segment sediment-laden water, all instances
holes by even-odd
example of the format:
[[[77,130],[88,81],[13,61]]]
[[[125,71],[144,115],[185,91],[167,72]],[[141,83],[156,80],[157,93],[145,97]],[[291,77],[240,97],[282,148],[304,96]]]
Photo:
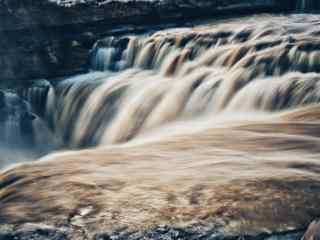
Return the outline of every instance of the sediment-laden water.
[[[320,15],[303,14],[299,15],[261,15],[216,21],[198,22],[195,27],[169,29],[150,34],[108,37],[97,42],[91,52],[91,72],[69,78],[54,84],[31,85],[19,90],[16,97],[25,110],[15,109],[17,113],[28,113],[28,119],[33,122],[28,135],[37,138],[42,134],[42,140],[35,141],[32,148],[48,146],[44,152],[49,152],[55,149],[72,149],[72,151],[55,153],[39,160],[11,168],[0,175],[0,223],[47,222],[54,224],[67,223],[94,231],[114,230],[124,227],[130,230],[145,229],[166,225],[181,227],[199,226],[213,228],[232,234],[254,234],[262,232],[283,231],[299,228],[320,215],[319,205],[320,179],[319,173],[320,139],[319,125],[320,79]],[[8,93],[3,93],[6,104],[10,102]],[[35,118],[40,120],[42,125],[35,125]],[[5,124],[12,122],[9,117],[4,120]]]
[[[48,94],[47,117],[65,144],[75,147],[91,146],[126,142],[159,126],[178,120],[187,120],[202,116],[215,117],[227,114],[253,112],[266,114],[317,103],[319,98],[317,90],[320,54],[318,35],[318,15],[279,17],[261,16],[203,24],[199,27],[167,30],[150,35],[140,36],[108,37],[97,42],[92,51],[92,73],[68,79],[60,84]]]

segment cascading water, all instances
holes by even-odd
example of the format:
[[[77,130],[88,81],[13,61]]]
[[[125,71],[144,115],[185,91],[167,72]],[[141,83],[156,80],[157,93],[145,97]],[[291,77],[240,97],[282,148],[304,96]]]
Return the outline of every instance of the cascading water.
[[[241,25],[231,21],[212,28],[210,24],[192,29],[184,28],[158,32],[150,36],[142,36],[108,37],[97,42],[92,51],[92,68],[94,72],[64,81],[56,87],[49,102],[55,102],[48,117],[65,143],[73,147],[80,147],[125,142],[145,132],[176,120],[187,119],[202,115],[221,114],[227,111],[278,111],[319,102],[318,83],[320,68],[320,41],[316,38],[318,22],[310,17],[306,23],[295,23],[300,17],[292,16],[289,20],[284,17],[274,17],[276,21],[284,21],[276,26],[262,18],[258,26],[249,18]]]
[[[44,119],[55,135],[54,146],[83,147],[126,142],[143,133],[176,120],[189,119],[200,116],[223,114],[225,112],[250,111],[278,111],[318,102],[318,81],[320,70],[320,42],[317,38],[319,22],[317,16],[297,16],[286,17],[266,15],[251,19],[247,18],[241,23],[231,20],[220,23],[206,23],[194,28],[179,28],[157,32],[151,35],[109,37],[99,40],[94,46],[91,53],[91,64],[92,72],[65,80],[53,87],[47,82],[38,80],[19,90],[19,95],[31,104],[34,112]]]
[[[94,46],[91,53],[91,68],[89,72],[57,82],[52,86],[48,83],[28,86],[18,92],[21,97],[32,104],[26,108],[36,113],[44,120],[53,136],[46,142],[55,143],[54,147],[72,149],[73,151],[51,154],[38,161],[17,167],[0,174],[0,223],[47,222],[85,232],[89,229],[96,232],[125,230],[131,233],[148,230],[158,226],[173,226],[177,228],[208,230],[210,235],[201,235],[200,239],[216,239],[216,227],[223,226],[222,232],[244,236],[276,231],[280,233],[299,228],[320,215],[320,180],[319,176],[320,136],[320,30],[320,19],[319,15],[296,14],[292,15],[262,15],[200,23],[194,27],[169,29],[150,34],[109,37],[99,40]],[[7,127],[16,133],[17,123]],[[145,239],[138,234],[129,239]],[[309,8],[306,2],[300,8]],[[160,231],[171,232],[162,227]],[[3,102],[0,93],[0,107]],[[185,237],[180,239],[199,239]]]
[[[0,146],[1,157],[0,168],[4,167],[5,165],[23,161],[31,160],[35,158],[39,157],[43,154],[53,150],[53,135],[51,135],[49,130],[45,121],[35,114],[32,110],[30,103],[35,103],[31,98],[29,103],[16,94],[11,92],[0,91],[0,112],[1,116],[0,121],[1,125],[0,130]],[[32,98],[39,96],[39,89],[32,93]],[[46,97],[46,92],[44,98],[38,99],[41,103]]]
[[[310,12],[319,10],[320,6],[320,5],[319,1],[315,0],[298,0],[296,10],[299,12]]]

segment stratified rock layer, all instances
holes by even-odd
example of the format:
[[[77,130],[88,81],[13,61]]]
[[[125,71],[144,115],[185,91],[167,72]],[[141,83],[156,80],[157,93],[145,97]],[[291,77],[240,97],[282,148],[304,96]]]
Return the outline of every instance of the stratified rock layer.
[[[192,17],[213,17],[219,14],[253,13],[260,11],[283,11],[293,9],[295,5],[294,1],[284,0],[279,1],[271,0],[248,0],[244,1],[240,0],[216,1],[207,0],[193,1],[178,0],[132,1],[107,1],[96,0],[79,2],[74,0],[65,1],[33,0],[0,0],[0,67],[1,71],[0,75],[1,83],[19,80],[67,75],[86,70],[89,51],[94,41],[102,35],[110,34],[110,30],[121,24],[149,25],[188,19]]]

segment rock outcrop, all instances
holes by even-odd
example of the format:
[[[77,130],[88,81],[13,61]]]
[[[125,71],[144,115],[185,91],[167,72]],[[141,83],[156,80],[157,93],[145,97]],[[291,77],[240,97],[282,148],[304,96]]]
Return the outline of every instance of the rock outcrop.
[[[114,29],[122,24],[126,25],[125,30],[141,31],[141,26],[162,24],[172,22],[176,22],[194,17],[211,17],[224,14],[250,13],[260,11],[284,11],[293,9],[295,5],[294,1],[288,0],[227,0],[196,0],[155,0],[151,1],[143,0],[116,1],[111,0],[0,0],[0,70],[0,84],[12,84],[20,80],[40,78],[44,77],[51,78],[72,74],[86,70],[89,51],[95,40],[104,35],[112,34],[109,29]]]
[[[287,232],[269,234],[267,233],[254,236],[229,236],[213,228],[205,229],[199,225],[192,228],[183,229],[181,228],[171,228],[166,226],[162,226],[146,231],[130,232],[124,229],[111,233],[106,232],[98,233],[89,233],[84,229],[75,226],[67,225],[59,227],[59,228],[43,224],[26,224],[19,226],[14,226],[10,225],[4,226],[0,226],[0,240],[27,240],[31,239],[38,240],[110,240],[114,239],[119,240],[146,240],[144,239],[160,240],[238,240],[300,240],[304,230],[295,230]]]
[[[210,13],[226,10],[244,10],[271,9],[275,10],[280,9],[290,9],[295,6],[294,1],[283,0],[279,1],[271,0],[248,0],[244,1],[238,0],[196,0],[125,0],[81,0],[41,0],[37,1],[33,0],[0,0],[0,14],[1,20],[0,31],[6,31],[32,29],[39,27],[59,27],[69,25],[78,25],[73,28],[83,28],[78,24],[89,24],[101,22],[105,24],[117,23],[141,23],[163,21],[170,19],[177,19],[182,17],[201,16],[203,12]]]

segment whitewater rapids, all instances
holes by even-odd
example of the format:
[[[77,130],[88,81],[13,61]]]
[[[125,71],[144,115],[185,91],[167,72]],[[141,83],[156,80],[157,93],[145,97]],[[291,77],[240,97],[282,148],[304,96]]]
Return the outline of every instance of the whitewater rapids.
[[[74,150],[51,154],[37,161],[12,167],[0,174],[0,223],[46,222],[57,225],[67,223],[98,231],[113,230],[124,227],[130,229],[146,229],[162,225],[185,227],[196,225],[207,226],[221,226],[227,233],[240,235],[296,229],[320,216],[320,130],[320,48],[319,31],[320,19],[319,15],[300,15],[280,16],[261,15],[252,17],[202,23],[192,28],[177,28],[144,35],[105,38],[96,43],[91,54],[91,72],[62,81],[48,91],[43,117],[54,135],[65,147]]]

